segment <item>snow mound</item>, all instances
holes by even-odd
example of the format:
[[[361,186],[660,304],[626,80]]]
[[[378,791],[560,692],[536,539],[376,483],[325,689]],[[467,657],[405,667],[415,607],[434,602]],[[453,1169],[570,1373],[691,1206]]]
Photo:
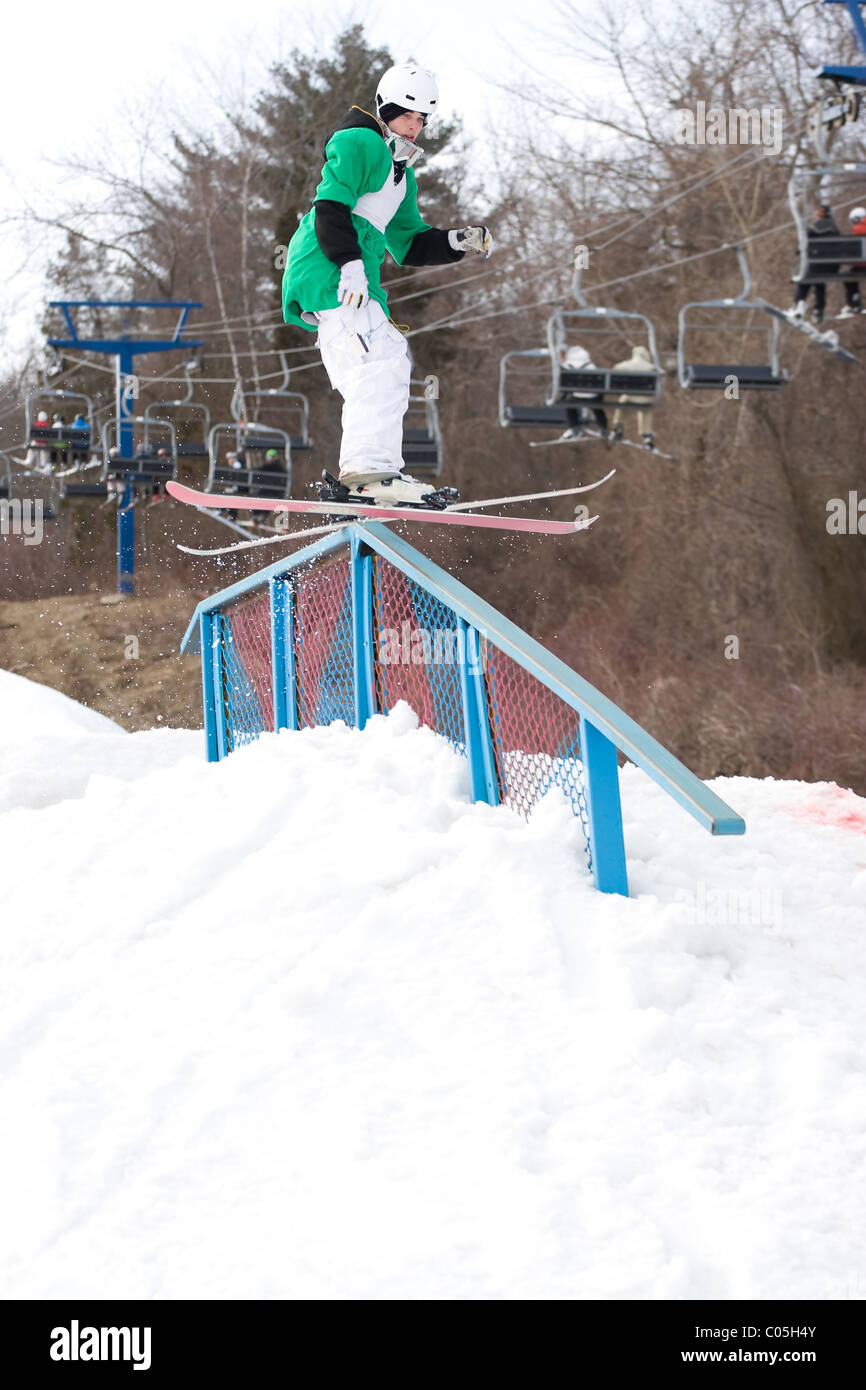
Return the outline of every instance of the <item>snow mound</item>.
[[[110,719],[52,689],[0,669],[0,812],[34,810],[83,798],[93,778],[108,776],[119,781],[132,781],[159,766],[175,765],[180,754],[201,755],[205,738],[199,731],[157,730],[131,735]]]
[[[0,812],[0,840],[8,870],[0,879],[0,1132],[15,1138],[0,1147],[0,1296],[8,1298],[426,1298],[689,1299],[862,1297],[866,1282],[864,1159],[866,1030],[861,979],[866,970],[866,842],[854,829],[866,803],[800,784],[734,779],[714,784],[749,823],[747,837],[712,840],[633,767],[621,776],[632,899],[597,894],[586,868],[580,827],[559,793],[544,799],[528,823],[505,809],[470,804],[466,761],[403,706],[359,732],[344,725],[266,736],[215,766],[204,762],[202,733],[78,735],[82,771],[74,799]],[[56,793],[36,717],[18,769]],[[825,813],[830,800],[844,802],[841,825]],[[83,774],[99,746],[112,754]]]
[[[114,721],[82,705],[56,690],[0,668],[0,743],[15,743],[25,739],[37,739],[46,735],[73,737],[79,733],[104,734],[125,732]]]

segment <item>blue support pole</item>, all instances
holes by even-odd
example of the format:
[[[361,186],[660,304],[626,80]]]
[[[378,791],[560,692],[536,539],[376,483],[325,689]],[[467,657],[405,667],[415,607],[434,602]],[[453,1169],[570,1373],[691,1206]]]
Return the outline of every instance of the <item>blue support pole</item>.
[[[212,762],[219,761],[224,752],[225,734],[222,706],[219,652],[215,649],[218,645],[220,613],[203,612],[200,616],[200,640],[202,671],[204,718],[207,761]]]
[[[134,452],[133,408],[129,410],[122,382],[134,374],[134,359],[136,355],[182,349],[188,351],[202,346],[202,340],[184,340],[181,335],[190,309],[203,307],[199,302],[166,300],[138,300],[110,301],[90,299],[78,301],[51,301],[49,307],[60,308],[70,335],[68,339],[50,338],[48,343],[55,348],[91,351],[116,356],[118,377],[117,400],[118,446],[121,458],[133,459]],[[125,332],[118,337],[84,338],[79,335],[71,310],[79,308],[176,308],[181,310],[173,337],[166,339],[159,337],[132,339]],[[135,485],[127,480],[118,509],[117,540],[118,591],[123,594],[134,594],[135,519],[134,515]]]
[[[118,593],[134,595],[135,533],[134,493],[132,486],[127,482],[117,513],[117,537]],[[134,355],[129,348],[122,348],[118,355],[118,369],[119,375],[117,404],[118,432],[118,445],[121,458],[132,458],[134,453],[134,430],[128,407],[128,397],[124,387],[124,380],[133,374]]]
[[[844,0],[852,23],[853,30],[862,50],[866,55],[866,25],[862,16],[861,7],[863,0]]]
[[[373,668],[373,640],[372,555],[361,548],[361,540],[357,535],[352,537],[350,549],[353,650],[353,672],[356,727],[362,730],[376,708]]]
[[[628,883],[624,844],[616,746],[588,719],[580,717],[581,752],[586,778],[591,857],[596,886],[600,891],[628,896]]]
[[[211,645],[212,679],[215,692],[216,724],[216,734],[218,759],[224,758],[230,750],[230,733],[228,725],[228,712],[225,705],[223,676],[224,668],[224,655],[225,627],[222,613],[218,610],[213,616],[212,641]]]
[[[272,673],[273,710],[275,731],[298,728],[298,713],[294,653],[293,580],[284,576],[272,576],[269,581],[270,596]]]
[[[464,717],[465,740],[470,769],[471,792],[473,800],[496,806],[500,801],[485,690],[481,646],[477,629],[456,614],[460,683]]]

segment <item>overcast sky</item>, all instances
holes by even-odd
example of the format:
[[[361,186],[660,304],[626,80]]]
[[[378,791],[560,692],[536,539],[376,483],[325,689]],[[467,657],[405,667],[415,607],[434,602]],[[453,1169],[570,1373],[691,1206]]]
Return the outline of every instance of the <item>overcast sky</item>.
[[[40,189],[57,186],[66,176],[48,162],[88,153],[108,136],[117,145],[128,128],[139,124],[144,111],[163,111],[173,122],[185,108],[195,120],[202,116],[202,90],[256,89],[265,77],[268,65],[296,47],[311,53],[332,52],[334,36],[354,20],[363,23],[370,44],[388,46],[398,62],[412,56],[438,73],[444,118],[459,112],[473,135],[482,137],[493,121],[506,114],[505,99],[492,84],[504,74],[529,76],[528,64],[542,71],[553,62],[561,74],[565,71],[553,55],[557,18],[557,0],[469,0],[437,0],[436,5],[399,8],[390,3],[340,4],[328,10],[310,0],[247,0],[237,5],[211,0],[148,0],[142,5],[124,5],[112,0],[42,0],[37,6],[11,5],[4,15],[4,138],[0,155],[0,205],[6,212],[26,200],[38,207]],[[6,231],[0,243],[0,304],[4,325],[0,358],[16,352],[39,324],[44,252],[32,253],[33,237]]]

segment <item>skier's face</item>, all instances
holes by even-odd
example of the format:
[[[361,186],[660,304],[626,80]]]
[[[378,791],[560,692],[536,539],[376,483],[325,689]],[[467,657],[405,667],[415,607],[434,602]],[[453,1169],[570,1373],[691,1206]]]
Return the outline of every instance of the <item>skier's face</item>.
[[[389,129],[396,134],[404,137],[414,142],[419,135],[424,125],[424,116],[418,112],[407,112],[396,117],[388,123]]]

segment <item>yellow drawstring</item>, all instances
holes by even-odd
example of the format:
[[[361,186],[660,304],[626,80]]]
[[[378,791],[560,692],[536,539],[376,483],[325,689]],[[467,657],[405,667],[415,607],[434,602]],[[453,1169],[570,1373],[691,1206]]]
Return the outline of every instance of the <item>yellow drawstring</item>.
[[[369,112],[354,103],[349,110],[357,110],[375,120],[379,126],[384,138],[387,139],[386,130],[387,132],[387,127],[383,121],[377,116]]]

